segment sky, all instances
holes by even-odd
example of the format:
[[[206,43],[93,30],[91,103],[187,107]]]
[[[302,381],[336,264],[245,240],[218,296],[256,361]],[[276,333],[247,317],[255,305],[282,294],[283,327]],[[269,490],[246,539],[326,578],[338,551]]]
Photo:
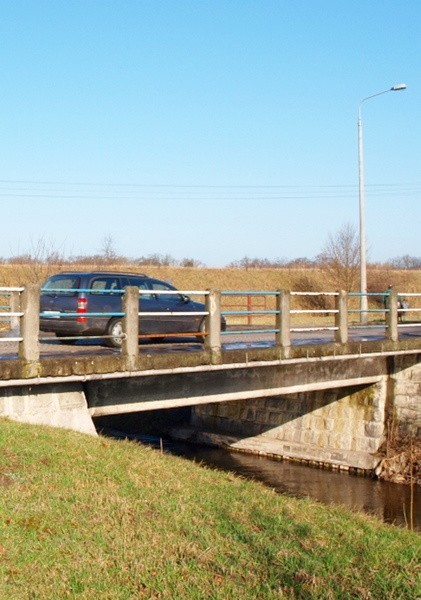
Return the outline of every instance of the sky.
[[[0,257],[8,258],[32,251],[41,241],[67,256],[100,254],[109,239],[117,253],[132,258],[155,254],[170,255],[176,259],[192,258],[214,268],[246,257],[275,259],[313,258],[321,252],[328,239],[349,223],[358,231],[358,110],[361,100],[404,82],[408,89],[379,95],[362,103],[368,260],[375,262],[406,255],[421,257],[421,1],[409,0],[137,0],[0,0],[0,216],[1,220]]]

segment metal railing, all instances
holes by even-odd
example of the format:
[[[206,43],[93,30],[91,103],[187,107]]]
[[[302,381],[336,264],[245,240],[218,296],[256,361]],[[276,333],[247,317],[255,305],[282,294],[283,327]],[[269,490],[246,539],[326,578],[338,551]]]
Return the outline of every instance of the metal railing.
[[[147,290],[130,287],[120,290],[48,290],[48,293],[75,293],[75,299],[87,294],[120,294],[122,302],[121,310],[114,312],[92,312],[75,310],[71,313],[40,311],[40,293],[47,293],[33,284],[22,288],[0,288],[1,309],[0,318],[19,326],[17,336],[0,336],[0,342],[17,342],[19,346],[19,356],[26,361],[37,361],[39,357],[39,341],[52,340],[39,335],[39,321],[41,317],[76,319],[93,317],[118,318],[122,320],[121,333],[117,335],[73,336],[57,337],[62,340],[122,338],[121,350],[123,355],[135,356],[138,352],[139,339],[146,337],[202,337],[206,349],[216,352],[221,352],[223,336],[232,335],[243,336],[265,334],[274,336],[274,345],[286,348],[291,346],[291,334],[313,331],[327,331],[332,333],[334,342],[346,344],[352,331],[361,328],[358,318],[361,311],[356,307],[359,293],[275,290],[269,291],[163,290]],[[372,305],[367,311],[373,316],[381,318],[364,326],[383,328],[386,339],[396,341],[400,331],[407,327],[418,327],[421,335],[421,321],[416,319],[421,311],[421,292],[397,293],[393,291],[367,294]],[[196,311],[170,310],[164,311],[139,311],[139,297],[143,295],[158,295],[199,296],[204,298],[204,309]],[[204,318],[205,328],[195,332],[173,332],[165,331],[149,334],[139,331],[143,317],[163,317],[169,318],[194,316]],[[251,298],[266,298],[262,308],[252,308]],[[239,325],[239,319],[246,319],[246,325]],[[228,323],[226,332],[220,325],[224,322]],[[233,304],[233,299],[238,299],[238,310]],[[408,304],[404,305],[401,298],[406,298]],[[252,324],[250,318],[257,320]]]
[[[268,309],[268,299],[275,298],[275,303],[280,294],[280,291],[221,291],[221,298],[245,298],[245,302],[246,308],[238,308],[234,310],[230,309],[236,305],[229,303],[229,309],[226,308],[228,303],[224,303],[225,307],[221,310],[221,314],[224,318],[241,317],[245,318],[248,326],[252,325],[253,317],[272,316],[277,317],[280,313],[280,308]],[[261,329],[252,328],[230,329],[229,331],[221,332],[221,335],[235,334],[240,335],[246,335],[250,332],[255,334],[262,333],[279,333],[279,325],[271,328],[266,327]],[[253,308],[252,298],[264,299],[264,308]]]
[[[127,314],[123,311],[119,311],[107,312],[103,311],[99,312],[78,309],[76,312],[42,311],[39,314],[40,318],[59,319],[63,317],[72,319],[83,320],[90,318],[124,318]],[[120,296],[123,298],[126,293],[126,289],[118,289],[108,290],[98,289],[49,288],[47,289],[41,288],[41,293],[48,294],[77,294],[81,297],[86,297],[86,295],[101,295]],[[136,294],[138,298],[144,296],[176,296],[185,297],[196,296],[205,297],[209,294],[209,290],[166,290],[144,289],[136,288]],[[206,311],[193,311],[169,310],[151,311],[144,310],[136,312],[139,318],[152,317],[156,317],[158,320],[163,317],[205,317],[209,313]],[[57,335],[56,339],[63,341],[92,340],[102,340],[117,339],[124,340],[128,337],[125,331],[120,334],[109,335],[105,334],[87,335]],[[161,338],[170,337],[185,337],[192,334],[192,332],[163,332],[158,331],[151,333],[144,333],[138,332],[138,339]],[[49,341],[50,338],[40,336],[39,341]],[[207,335],[204,331],[202,335]]]
[[[376,317],[381,317],[381,319],[361,325],[359,321],[351,322],[353,316],[360,317],[361,309],[350,306],[353,298],[359,298],[362,294],[350,292],[346,294],[346,303],[341,310],[338,304],[340,297],[345,293],[325,291],[320,292],[306,291],[292,291],[288,292],[274,291],[263,292],[247,291],[225,291],[221,293],[222,297],[244,297],[249,298],[265,296],[265,310],[257,309],[246,309],[230,310],[222,309],[221,313],[226,317],[247,317],[250,326],[250,317],[261,317],[265,315],[273,315],[276,323],[280,316],[282,311],[280,306],[267,311],[267,306],[275,306],[282,294],[289,294],[290,300],[284,308],[288,313],[290,318],[289,331],[292,333],[326,331],[338,332],[340,328],[340,320],[344,321],[345,313],[348,331],[368,328],[391,327],[389,315],[394,313],[393,308],[396,304],[397,316],[397,328],[417,326],[421,324],[416,322],[404,322],[405,318],[409,315],[421,312],[421,293],[397,293],[392,296],[389,292],[370,293],[366,295],[372,300],[377,299],[378,306],[374,306],[365,311]],[[271,333],[279,333],[279,327],[270,327],[271,321],[266,318],[266,327],[259,329],[255,327],[243,327],[234,331],[230,329],[226,334],[249,335],[260,332]],[[301,300],[301,305],[313,300],[315,305],[322,305],[329,304],[329,299],[331,306],[320,308],[293,308],[292,304],[295,299]],[[295,316],[308,317],[312,323],[294,325],[293,320]],[[333,322],[326,324],[317,324],[317,318],[334,316]],[[408,302],[399,301],[399,297],[406,300],[409,298],[418,301],[419,306],[410,306]],[[247,307],[251,304],[248,300]]]
[[[24,291],[24,287],[0,287],[0,324],[2,325],[1,329],[4,331],[13,331],[19,328],[20,319],[23,315],[23,313],[20,309],[20,294]],[[2,336],[0,341],[7,342],[18,342],[22,341],[22,336]]]

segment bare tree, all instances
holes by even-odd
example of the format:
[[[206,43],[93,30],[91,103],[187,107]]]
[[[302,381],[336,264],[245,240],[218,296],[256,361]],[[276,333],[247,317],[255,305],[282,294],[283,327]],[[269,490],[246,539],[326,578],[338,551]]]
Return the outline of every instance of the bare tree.
[[[394,258],[388,261],[393,268],[405,270],[417,270],[421,269],[421,257],[416,257],[408,255],[403,256]]]
[[[36,240],[31,240],[29,250],[22,254],[13,257],[8,261],[16,265],[16,276],[20,283],[41,283],[43,279],[47,278],[53,273],[61,269],[65,261],[63,250],[57,248],[53,240],[48,240],[44,237],[41,237]]]
[[[107,234],[103,239],[102,243],[101,252],[103,260],[106,264],[110,264],[116,261],[118,257],[115,247],[113,236],[111,234]]]
[[[189,257],[188,257],[181,259],[179,262],[179,266],[183,267],[184,268],[199,268],[204,266],[202,262],[196,259]]]
[[[163,254],[155,253],[156,254],[151,254],[147,256],[142,256],[138,258],[134,259],[135,264],[139,265],[156,266],[161,267],[174,266],[178,263],[171,255],[167,254]]]
[[[358,278],[360,259],[359,242],[355,227],[348,223],[334,234],[329,234],[328,240],[317,258],[321,268],[325,270],[329,281],[336,289],[353,290],[357,284]]]

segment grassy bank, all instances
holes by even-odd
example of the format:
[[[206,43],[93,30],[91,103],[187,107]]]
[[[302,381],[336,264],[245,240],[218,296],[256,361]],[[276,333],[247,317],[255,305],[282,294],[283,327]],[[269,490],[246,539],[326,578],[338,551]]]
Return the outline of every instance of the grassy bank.
[[[415,599],[419,593],[419,534],[384,525],[364,516],[302,500],[281,496],[255,483],[200,467],[182,459],[157,452],[131,443],[91,437],[61,430],[19,424],[3,420],[0,424],[0,531],[0,597],[11,599],[106,598],[113,599],[157,598],[185,599],[272,598],[369,599]]]

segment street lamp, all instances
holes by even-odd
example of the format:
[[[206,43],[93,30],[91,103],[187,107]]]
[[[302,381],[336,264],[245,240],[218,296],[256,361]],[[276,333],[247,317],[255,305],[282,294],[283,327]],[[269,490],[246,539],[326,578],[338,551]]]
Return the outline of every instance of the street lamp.
[[[365,213],[365,191],[364,176],[363,145],[362,110],[362,104],[366,101],[377,96],[384,94],[391,91],[400,91],[406,89],[407,85],[403,83],[394,86],[388,89],[362,99],[359,105],[358,120],[358,155],[359,177],[359,226],[360,248],[360,311],[360,320],[363,324],[367,322],[368,301],[367,294],[367,277],[366,254],[366,236]]]

